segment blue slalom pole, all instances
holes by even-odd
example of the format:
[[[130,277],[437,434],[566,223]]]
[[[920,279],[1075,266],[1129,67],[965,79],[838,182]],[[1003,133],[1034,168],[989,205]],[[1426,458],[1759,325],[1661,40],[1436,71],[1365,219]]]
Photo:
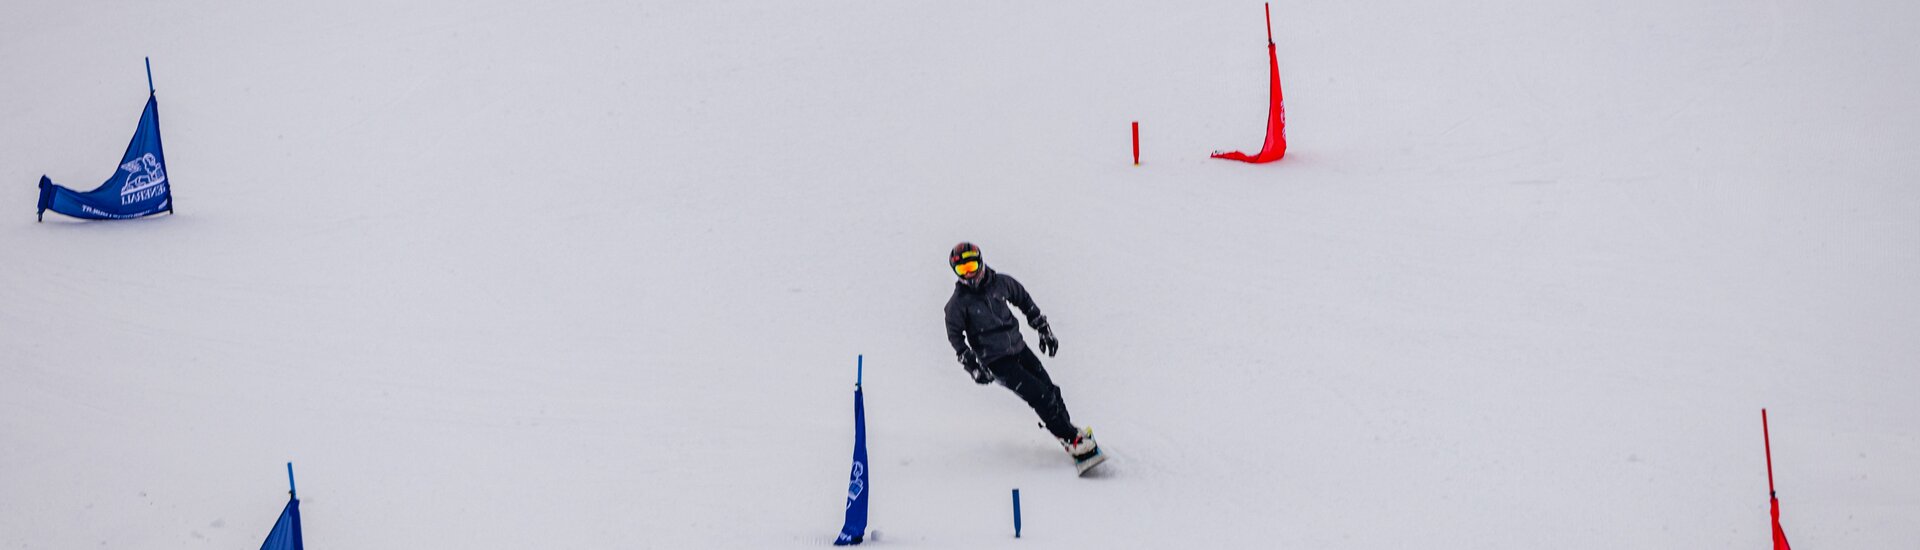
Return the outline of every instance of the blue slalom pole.
[[[857,387],[861,386],[863,382],[864,365],[864,355],[862,354],[857,355],[857,370],[856,385]]]
[[[1015,531],[1015,537],[1020,539],[1022,526],[1020,498],[1020,490],[1016,488],[1012,489],[1013,516]]]
[[[290,497],[297,499],[297,492],[295,484],[293,470],[291,462],[287,463],[287,468],[289,479],[290,492]]]
[[[151,68],[150,57],[145,59],[147,75],[148,82],[149,80],[150,96],[155,92],[151,72]]]

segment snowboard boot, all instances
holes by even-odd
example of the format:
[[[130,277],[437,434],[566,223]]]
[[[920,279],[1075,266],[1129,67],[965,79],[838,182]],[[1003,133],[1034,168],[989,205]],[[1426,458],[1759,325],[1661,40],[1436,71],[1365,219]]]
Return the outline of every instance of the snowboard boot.
[[[1099,448],[1090,428],[1082,427],[1072,439],[1060,439],[1062,446],[1074,460],[1077,473],[1083,476],[1094,467],[1104,462],[1106,458]]]
[[[1094,439],[1090,427],[1084,427],[1079,429],[1073,439],[1059,439],[1064,449],[1077,460],[1082,460],[1098,452],[1097,443]]]
[[[1057,439],[1065,450],[1074,460],[1078,474],[1083,476],[1094,467],[1102,463],[1107,459],[1104,453],[1100,450],[1090,427],[1076,429],[1074,437],[1070,439]],[[1037,423],[1041,429],[1046,429],[1045,423]]]

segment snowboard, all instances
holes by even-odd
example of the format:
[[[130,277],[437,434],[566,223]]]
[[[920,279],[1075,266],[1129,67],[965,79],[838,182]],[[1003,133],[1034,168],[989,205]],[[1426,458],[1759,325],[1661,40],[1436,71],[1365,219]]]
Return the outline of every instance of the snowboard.
[[[1083,477],[1096,467],[1104,463],[1107,459],[1102,449],[1098,447],[1096,442],[1096,448],[1091,452],[1082,456],[1075,456],[1074,458],[1077,475]]]

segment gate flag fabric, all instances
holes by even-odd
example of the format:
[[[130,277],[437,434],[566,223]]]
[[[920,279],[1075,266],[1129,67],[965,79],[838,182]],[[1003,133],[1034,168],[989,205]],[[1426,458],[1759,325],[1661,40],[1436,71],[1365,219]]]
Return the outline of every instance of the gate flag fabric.
[[[834,543],[836,546],[857,545],[863,541],[867,525],[869,500],[866,444],[863,397],[860,380],[863,376],[863,356],[858,360],[860,373],[857,378],[854,407],[855,415],[855,441],[852,466],[848,487],[844,525]]]
[[[1791,550],[1790,545],[1785,535],[1779,520],[1780,514],[1779,504],[1777,498],[1770,497],[1771,504],[1772,534],[1773,546],[1774,550]]]
[[[1265,142],[1262,149],[1256,154],[1251,156],[1238,151],[1228,152],[1216,152],[1210,156],[1216,158],[1254,163],[1265,163],[1279,160],[1284,157],[1287,147],[1285,128],[1286,124],[1286,112],[1284,106],[1284,97],[1279,76],[1276,47],[1272,39],[1270,8],[1267,17],[1269,40],[1268,44],[1270,67],[1270,105]]]
[[[304,550],[297,497],[288,502],[279,518],[261,547],[261,550]]]
[[[81,219],[126,219],[173,212],[157,112],[157,101],[151,90],[136,131],[113,177],[92,191],[79,192],[54,183],[44,175],[40,181],[37,218],[43,220],[47,210]]]

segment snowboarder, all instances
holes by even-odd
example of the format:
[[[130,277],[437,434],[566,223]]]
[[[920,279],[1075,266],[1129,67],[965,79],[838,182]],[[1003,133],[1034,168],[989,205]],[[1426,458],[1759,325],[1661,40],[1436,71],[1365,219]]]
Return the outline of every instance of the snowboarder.
[[[978,384],[985,385],[997,381],[1021,397],[1038,415],[1043,425],[1074,459],[1081,474],[1104,460],[1090,430],[1073,426],[1059,388],[1051,380],[1037,356],[1026,344],[1008,304],[1019,309],[1039,335],[1039,349],[1050,357],[1057,353],[1059,342],[1047,320],[1021,283],[1009,275],[997,272],[985,265],[980,248],[971,243],[962,241],[952,249],[949,258],[950,267],[959,279],[945,309],[946,333],[965,372]]]

